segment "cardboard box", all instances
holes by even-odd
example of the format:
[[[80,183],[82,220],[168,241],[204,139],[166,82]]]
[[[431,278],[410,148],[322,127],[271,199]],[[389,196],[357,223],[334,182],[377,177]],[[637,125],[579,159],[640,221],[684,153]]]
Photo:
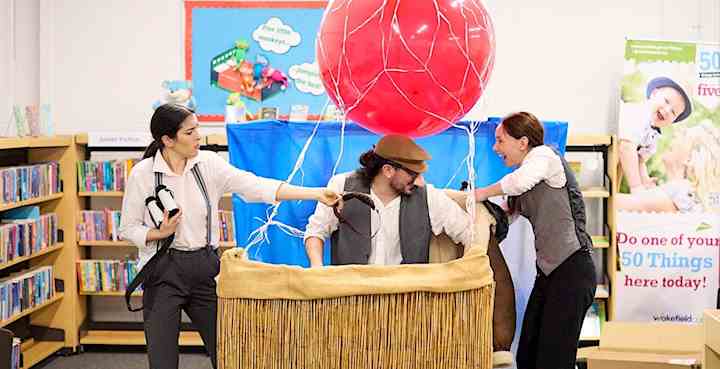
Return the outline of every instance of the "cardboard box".
[[[705,369],[720,369],[720,310],[706,310],[703,317],[705,338],[704,350],[703,367]]]
[[[603,326],[599,347],[595,347],[586,351],[588,369],[609,369],[622,368],[645,369],[695,369],[700,368],[702,358],[703,336],[703,330],[701,324],[606,322]]]

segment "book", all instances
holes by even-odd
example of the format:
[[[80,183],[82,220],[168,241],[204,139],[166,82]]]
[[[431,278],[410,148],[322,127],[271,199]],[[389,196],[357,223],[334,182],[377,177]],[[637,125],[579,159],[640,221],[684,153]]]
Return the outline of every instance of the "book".
[[[21,107],[17,105],[13,105],[13,110],[16,126],[16,136],[21,137],[28,135],[28,131],[24,113]]]
[[[30,106],[26,106],[25,109],[27,125],[28,126],[30,135],[36,137],[42,135],[42,131],[40,125],[39,108],[35,104]]]
[[[25,206],[23,207],[17,208],[5,211],[0,217],[0,219],[5,220],[14,220],[25,219],[40,220],[40,211],[38,206]]]
[[[290,113],[288,119],[289,121],[298,122],[307,121],[309,112],[309,105],[295,104],[290,106]]]
[[[259,111],[258,115],[260,120],[276,120],[278,117],[278,108],[274,107],[262,107]]]
[[[336,106],[332,104],[329,104],[325,110],[325,114],[323,115],[322,119],[326,121],[341,121],[344,119],[344,115],[342,111]]]

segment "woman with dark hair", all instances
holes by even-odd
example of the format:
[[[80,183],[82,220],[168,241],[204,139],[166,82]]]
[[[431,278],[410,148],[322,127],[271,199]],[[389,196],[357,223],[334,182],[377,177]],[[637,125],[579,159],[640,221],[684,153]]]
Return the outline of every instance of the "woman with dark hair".
[[[495,131],[496,142],[492,148],[504,161],[507,166],[517,168],[493,185],[475,190],[476,200],[481,201],[493,196],[508,195],[509,213],[525,216],[533,228],[537,258],[537,277],[525,313],[517,354],[517,367],[524,369],[542,368],[563,369],[574,369],[580,332],[585,314],[593,302],[596,287],[595,270],[591,256],[592,242],[586,230],[586,220],[584,204],[576,179],[562,156],[555,150],[543,144],[544,131],[541,123],[533,114],[520,112],[505,117]]]
[[[219,232],[217,215],[219,199],[226,193],[237,193],[245,202],[261,202],[272,203],[283,200],[315,200],[332,207],[340,196],[328,189],[298,187],[272,179],[263,178],[236,168],[213,152],[200,150],[200,137],[197,119],[192,111],[181,105],[166,104],[157,108],[152,116],[150,129],[154,140],[145,151],[143,158],[133,169],[129,177],[123,201],[120,232],[122,238],[130,241],[139,248],[139,269],[147,264],[150,269],[143,281],[143,315],[150,369],[178,369],[178,341],[182,308],[199,331],[213,364],[216,368],[216,339],[217,301],[215,277],[219,273],[220,263],[217,251]],[[146,207],[146,200],[156,195],[163,185],[171,191],[179,211],[171,217],[166,207],[159,227],[152,226],[155,221]],[[167,252],[155,255],[163,241],[170,242]]]

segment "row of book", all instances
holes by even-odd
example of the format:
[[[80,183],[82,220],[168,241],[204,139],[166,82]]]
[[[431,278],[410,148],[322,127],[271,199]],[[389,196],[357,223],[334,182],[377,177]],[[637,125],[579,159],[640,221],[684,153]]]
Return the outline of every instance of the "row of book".
[[[84,241],[120,241],[119,233],[120,219],[121,211],[106,209],[104,210],[86,210],[80,212],[80,220],[77,224],[77,229],[79,240]]]
[[[239,121],[243,121],[247,118],[262,120],[275,120],[279,119],[283,120],[287,120],[291,122],[304,122],[310,120],[337,121],[342,121],[344,116],[342,111],[334,105],[330,105],[319,115],[311,115],[310,110],[308,105],[298,104],[292,104],[287,115],[280,114],[280,111],[278,107],[264,106],[260,108],[256,116],[253,116],[246,112],[238,114],[239,113],[231,114],[244,119],[238,119],[230,122],[226,121],[226,123],[234,123]]]
[[[106,209],[104,210],[86,210],[80,212],[80,220],[77,225],[79,240],[84,241],[120,241],[119,231],[121,211]],[[218,218],[220,238],[220,242],[231,242],[235,240],[234,231],[234,223],[233,212],[222,210],[218,212]]]
[[[13,274],[0,280],[0,320],[6,320],[24,311],[35,307],[44,303],[50,299],[55,295],[53,272],[53,266],[43,266]]]
[[[0,226],[0,264],[6,263],[16,258],[28,256],[44,250],[58,243],[59,234],[57,213],[47,213],[36,218],[18,219],[12,219],[2,218]]]
[[[97,260],[87,259],[77,261],[77,269],[80,292],[103,292],[124,291],[137,274],[137,261],[133,260]]]
[[[59,166],[58,162],[49,162],[40,164],[0,168],[0,189],[2,189],[2,193],[0,193],[0,204],[13,203],[51,195],[62,191],[59,174]]]
[[[219,242],[235,242],[234,227],[234,215],[232,211],[220,210],[218,215],[220,231],[219,234]]]
[[[21,340],[15,336],[12,340],[11,359],[10,365],[10,369],[20,369],[21,357]]]
[[[126,181],[132,168],[141,159],[128,159],[126,160],[92,161],[82,161],[77,163],[78,185],[80,193],[81,192],[125,191]]]

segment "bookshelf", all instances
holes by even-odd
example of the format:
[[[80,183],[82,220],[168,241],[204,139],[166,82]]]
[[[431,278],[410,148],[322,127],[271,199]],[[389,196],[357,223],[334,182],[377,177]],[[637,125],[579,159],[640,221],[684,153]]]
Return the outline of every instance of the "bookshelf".
[[[114,291],[96,292],[80,291],[78,282],[78,303],[87,309],[86,319],[77,327],[80,345],[98,345],[127,344],[116,338],[124,332],[114,329],[117,322],[108,322],[102,317],[116,312],[120,319],[128,319],[127,326],[138,325],[138,319],[141,323],[142,313],[131,313],[126,311],[124,300],[124,291]],[[138,255],[135,246],[125,241],[94,241],[80,240],[79,232],[74,241],[81,257],[77,260],[100,259],[122,259],[121,255]],[[120,210],[124,191],[102,191],[92,192],[80,191],[80,186],[74,187],[80,205],[78,209],[77,221],[81,222],[80,212],[84,210],[95,210],[106,208],[113,210]],[[78,155],[78,160],[75,164],[76,168],[79,162],[91,159],[92,151],[137,152],[137,159],[142,155],[143,147],[107,147],[98,148],[88,147],[88,134],[79,134],[74,137],[74,142]],[[108,306],[109,313],[104,313],[103,309]],[[134,298],[133,304],[137,305],[140,303]],[[141,297],[141,292],[132,295]],[[103,331],[107,334],[97,334]],[[102,309],[99,314],[97,309]],[[78,173],[76,169],[76,178]]]
[[[98,192],[78,192],[78,196],[83,197],[101,197],[118,198],[122,198],[124,194],[122,191],[100,191]]]
[[[141,321],[137,322],[136,318],[141,318],[141,312],[134,315],[124,312],[122,314],[129,317],[129,321],[119,322],[95,321],[93,312],[89,311],[82,327],[78,326],[80,345],[146,345]],[[81,259],[96,259],[95,255],[102,255],[96,258],[101,260],[109,255],[120,253],[135,252],[135,246],[127,241],[93,241],[77,240],[76,244],[82,255]],[[77,294],[81,305],[86,306],[90,309],[112,306],[121,310],[125,310],[124,301],[124,291],[113,291],[91,292],[81,291]],[[104,191],[94,192],[78,191],[76,186],[77,197],[82,205],[78,210],[90,210],[95,202],[99,202],[113,210],[120,210],[122,199],[124,195],[124,191]],[[75,136],[74,140],[79,156],[79,160],[90,160],[92,152],[107,151],[138,152],[138,158],[144,148],[138,147],[88,147],[88,134],[80,134]],[[189,325],[183,323],[179,344],[183,346],[202,346],[203,344],[198,333],[194,331],[189,331]],[[222,151],[226,150],[226,141],[222,135],[213,135],[203,138],[202,150]],[[231,205],[231,194],[226,194],[222,197],[220,209],[228,209]],[[219,246],[225,249],[236,246],[234,242],[222,242]],[[134,299],[142,296],[142,292],[133,293]],[[140,304],[136,300],[135,305]]]
[[[17,257],[9,261],[0,264],[0,270],[3,270],[17,264],[39,257],[43,255],[51,253],[59,250],[63,247],[64,243],[57,243],[49,247],[48,248],[30,255],[29,256]]]
[[[615,273],[617,266],[617,256],[615,240],[615,210],[613,197],[617,175],[617,154],[616,137],[609,135],[578,135],[568,137],[566,153],[599,153],[602,157],[602,183],[599,187],[594,183],[590,186],[586,187],[580,182],[582,194],[585,200],[586,206],[590,206],[594,201],[600,209],[602,219],[596,219],[600,224],[602,232],[598,234],[591,234],[595,253],[600,254],[606,280],[598,284],[595,296],[596,302],[604,305],[604,318],[612,321],[614,314],[614,300],[611,292],[615,281]],[[599,341],[599,336],[581,336],[581,346]],[[580,350],[577,357],[582,360],[584,350]],[[588,220],[592,220],[592,215],[588,213]]]
[[[0,205],[0,212],[22,207],[31,205],[35,205],[44,203],[62,198],[65,195],[62,193],[58,193],[47,196],[40,197],[12,203]]]
[[[21,349],[23,360],[23,368],[29,368],[59,351],[75,352],[79,346],[79,337],[77,329],[84,316],[84,309],[77,304],[77,285],[75,269],[75,261],[78,257],[77,249],[71,241],[75,239],[75,217],[78,207],[77,197],[74,190],[77,186],[76,179],[75,163],[78,159],[73,142],[73,136],[58,136],[48,137],[0,138],[0,167],[10,167],[55,161],[59,163],[59,180],[61,184],[60,192],[49,195],[16,202],[0,204],[0,213],[30,205],[37,206],[42,214],[57,213],[57,224],[60,235],[57,242],[41,250],[22,257],[17,257],[0,264],[0,275],[5,276],[43,266],[52,266],[56,289],[55,294],[48,300],[31,308],[23,310],[1,321],[0,326],[10,329],[23,338]],[[39,330],[42,340],[31,335]]]
[[[5,320],[0,321],[0,327],[4,327],[16,321],[37,311],[39,311],[63,299],[65,293],[57,292],[52,298],[45,302],[39,305],[29,309],[24,310],[18,314],[16,314],[9,318]]]
[[[62,342],[44,341],[36,341],[32,340],[26,344],[21,345],[23,356],[23,364],[22,369],[29,369],[46,358],[54,354],[59,351],[64,347]]]

